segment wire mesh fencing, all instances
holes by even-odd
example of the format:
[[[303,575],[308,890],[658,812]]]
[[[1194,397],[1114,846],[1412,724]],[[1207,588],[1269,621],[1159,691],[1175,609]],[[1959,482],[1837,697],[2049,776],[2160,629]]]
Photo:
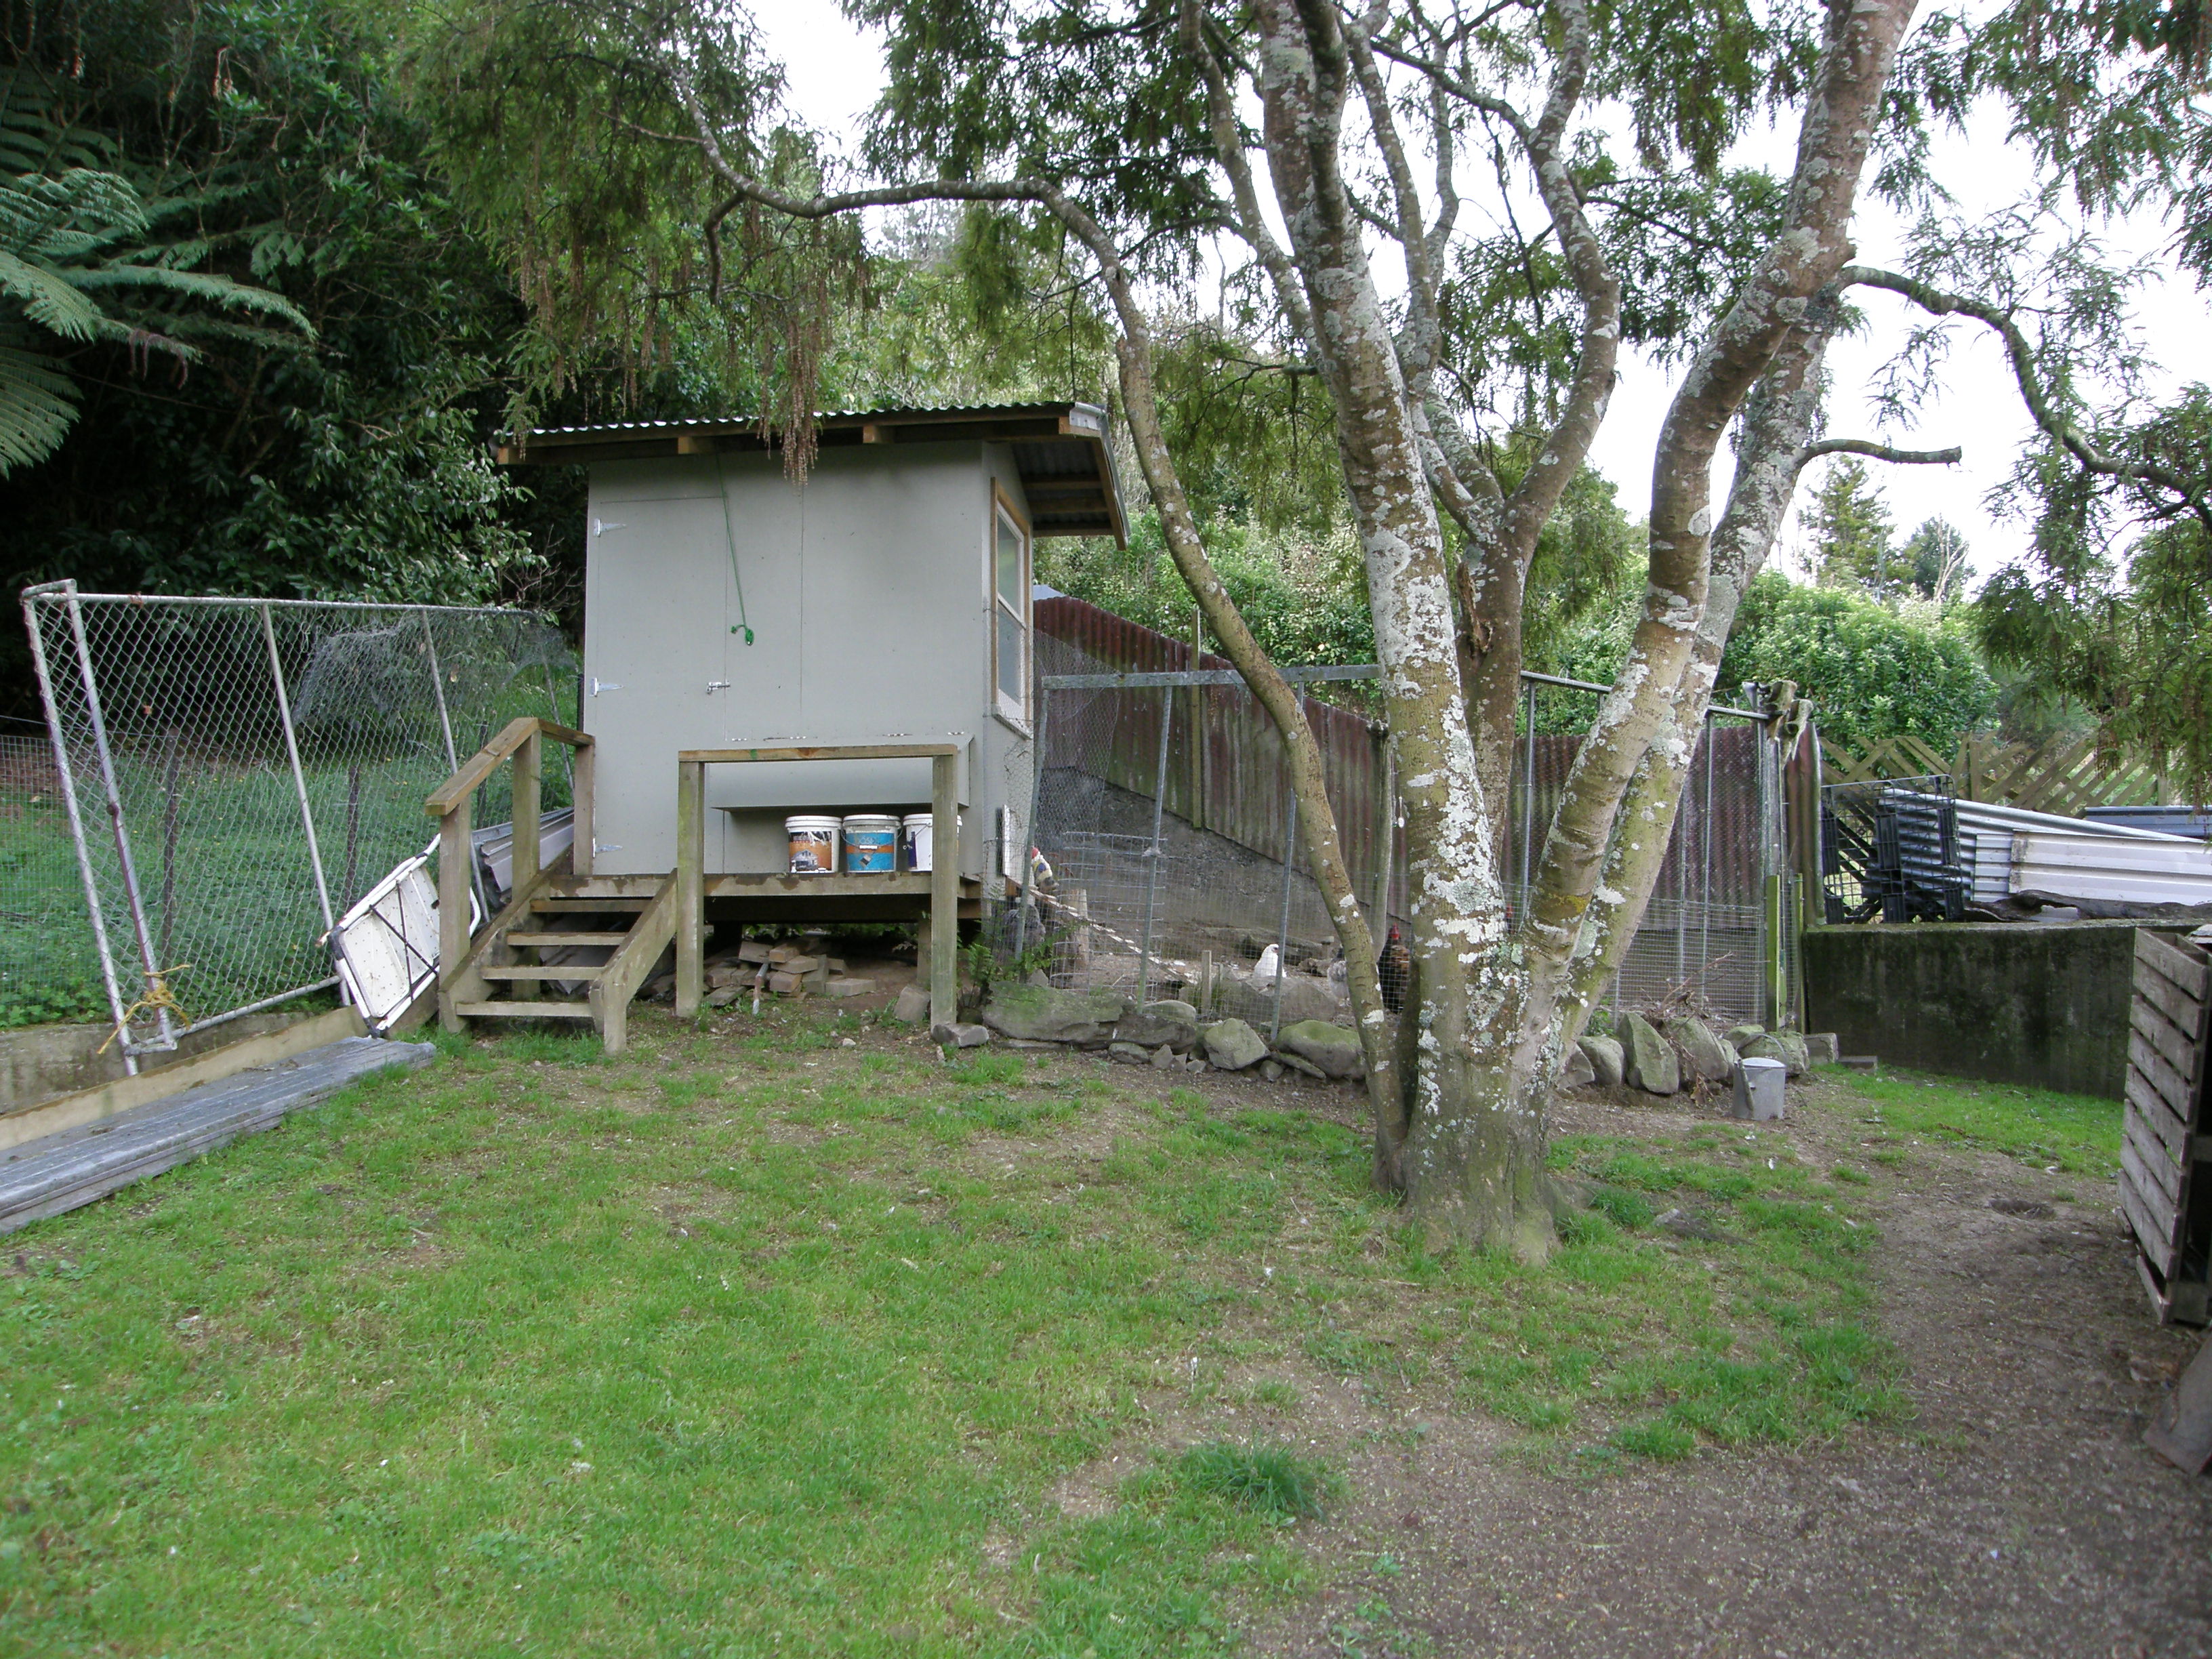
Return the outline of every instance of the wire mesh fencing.
[[[0,1028],[100,1018],[108,1006],[51,743],[46,736],[27,732],[0,734]]]
[[[52,784],[70,832],[109,1017],[125,1027],[126,1053],[167,1048],[179,1035],[334,984],[327,937],[335,920],[431,838],[423,798],[508,720],[527,713],[574,724],[574,659],[556,629],[536,616],[508,611],[307,602],[163,599],[81,594],[62,584],[25,592],[24,609],[54,741],[47,750]],[[507,817],[503,782],[479,800],[478,822]],[[568,779],[556,766],[544,781],[548,806],[566,804]]]
[[[1034,840],[1053,872],[1038,912],[1059,985],[1185,999],[1266,1029],[1305,1018],[1346,1019],[1349,996],[1325,902],[1307,874],[1279,738],[1249,690],[1185,644],[1057,600],[1058,613],[1040,609],[1041,750]],[[1650,904],[1605,1000],[1614,1010],[1697,1012],[1723,1021],[1778,1022],[1794,1011],[1790,888],[1778,748],[1757,720],[1716,714],[1698,742]],[[1309,701],[1333,806],[1357,890],[1379,938],[1407,919],[1403,830],[1382,732],[1356,709]],[[1522,705],[1501,862],[1516,921],[1595,700],[1590,688],[1529,679]]]

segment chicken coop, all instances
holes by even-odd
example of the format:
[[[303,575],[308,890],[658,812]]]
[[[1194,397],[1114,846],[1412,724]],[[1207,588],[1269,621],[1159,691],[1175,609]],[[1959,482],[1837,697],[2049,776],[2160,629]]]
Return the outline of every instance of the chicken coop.
[[[802,483],[787,476],[783,451],[753,420],[655,422],[538,429],[497,453],[503,465],[588,467],[584,640],[578,729],[520,720],[478,752],[431,801],[449,843],[464,845],[471,792],[503,761],[514,762],[517,864],[506,908],[471,940],[459,905],[447,905],[441,1015],[449,1024],[492,1018],[589,1018],[619,1047],[625,1005],[672,939],[678,945],[678,1009],[696,1006],[701,939],[711,922],[921,921],[929,929],[932,999],[951,1018],[954,915],[973,916],[1020,869],[1034,791],[1032,552],[1038,538],[1125,534],[1103,410],[1074,402],[959,409],[895,409],[820,416],[817,453]],[[536,867],[537,781],[548,742],[574,747],[574,824],[567,857]]]

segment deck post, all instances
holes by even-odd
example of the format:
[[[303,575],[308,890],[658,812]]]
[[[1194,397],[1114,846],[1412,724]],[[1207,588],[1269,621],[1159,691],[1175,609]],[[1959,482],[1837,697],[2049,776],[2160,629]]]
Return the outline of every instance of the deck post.
[[[456,1034],[465,1028],[455,1009],[461,964],[470,948],[471,802],[465,793],[441,816],[439,836],[439,1009],[441,1029]]]
[[[956,777],[957,755],[949,753],[933,757],[933,806],[929,957],[930,1021],[933,1030],[957,1019],[957,954],[958,933],[957,889],[960,854]]]
[[[679,757],[677,814],[677,895],[675,1012],[680,1019],[696,1015],[703,998],[703,763]]]
[[[595,777],[595,743],[586,741],[577,744],[574,750],[571,775],[573,825],[570,870],[576,876],[590,876],[592,867],[592,808]]]
[[[541,814],[543,763],[543,734],[534,730],[514,753],[511,775],[512,823],[509,893],[520,893],[534,882],[539,872],[541,845]]]

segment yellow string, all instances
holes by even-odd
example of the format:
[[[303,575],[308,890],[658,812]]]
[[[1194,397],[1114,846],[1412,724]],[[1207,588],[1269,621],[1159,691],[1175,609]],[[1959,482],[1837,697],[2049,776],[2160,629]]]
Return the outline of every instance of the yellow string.
[[[149,975],[148,994],[133,1004],[126,1010],[112,1032],[96,1052],[104,1054],[108,1047],[125,1036],[129,1024],[143,1012],[173,1011],[183,1017],[186,1012],[172,993],[167,982],[167,975],[189,970],[193,964],[183,963]],[[191,1024],[187,1016],[183,1023]]]

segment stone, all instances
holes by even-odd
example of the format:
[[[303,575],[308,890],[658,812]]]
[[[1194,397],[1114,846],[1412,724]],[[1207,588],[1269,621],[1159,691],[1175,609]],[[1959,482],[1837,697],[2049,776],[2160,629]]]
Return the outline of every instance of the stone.
[[[1285,1068],[1323,1081],[1329,1080],[1329,1075],[1312,1061],[1296,1053],[1279,1050],[1271,1056],[1273,1060]]]
[[[1216,1068],[1229,1071],[1242,1070],[1257,1064],[1268,1056],[1268,1045],[1246,1021],[1232,1018],[1220,1020],[1205,1028],[1202,1036],[1206,1058]]]
[[[1724,1034],[1725,1040],[1740,1050],[1743,1045],[1765,1034],[1764,1027],[1756,1024],[1742,1024],[1729,1028]]]
[[[802,977],[817,972],[822,966],[822,958],[811,955],[792,955],[776,965],[785,972]]]
[[[1686,1016],[1668,1020],[1664,1032],[1685,1057],[1690,1079],[1716,1083],[1726,1083],[1733,1077],[1737,1054],[1700,1020]]]
[[[1608,1036],[1583,1036],[1577,1046],[1593,1071],[1595,1082],[1601,1086],[1620,1087],[1625,1080],[1625,1056],[1623,1044]]]
[[[1626,1038],[1625,1079],[1631,1086],[1658,1096],[1671,1096],[1678,1092],[1681,1085],[1680,1065],[1674,1049],[1654,1027],[1639,1014],[1628,1013],[1624,1020]]]
[[[772,949],[765,941],[745,940],[738,947],[738,957],[740,961],[757,964],[768,963]]]
[[[1174,1047],[1163,1043],[1152,1054],[1151,1063],[1154,1068],[1164,1070],[1179,1068],[1181,1063]]]
[[[804,979],[800,975],[779,969],[769,971],[766,984],[772,994],[781,996],[796,994],[804,988]]]
[[[847,998],[872,994],[876,988],[874,981],[863,977],[846,976],[842,977],[832,976],[820,988],[824,994],[832,998]]]
[[[992,1038],[991,1030],[981,1024],[940,1024],[931,1028],[931,1039],[941,1046],[951,1045],[963,1048],[981,1047],[988,1043]]]
[[[1271,1057],[1260,1062],[1258,1071],[1263,1080],[1272,1083],[1280,1082],[1285,1073],[1284,1066],[1274,1058]]]
[[[1741,1052],[1744,1058],[1763,1058],[1782,1060],[1785,1066],[1789,1078],[1801,1077],[1808,1068],[1807,1046],[1803,1038],[1796,1032],[1775,1032],[1766,1034],[1745,1047]]]
[[[1149,1066],[1152,1061],[1151,1053],[1139,1044],[1119,1040],[1109,1042],[1108,1052],[1111,1058],[1127,1063]]]
[[[1208,1069],[1208,1062],[1201,1057],[1193,1056],[1182,1062],[1186,1070],[1194,1073],[1201,1073]]]
[[[832,957],[823,958],[828,972],[834,976],[847,974],[848,965],[844,959]]]
[[[780,966],[800,953],[796,947],[787,945],[779,945],[769,948],[767,954],[763,959],[768,964]]]
[[[1350,1028],[1319,1020],[1307,1020],[1284,1025],[1275,1045],[1279,1049],[1307,1060],[1322,1074],[1332,1079],[1352,1079],[1364,1074],[1364,1054],[1356,1032]]]
[[[1167,1044],[1181,1053],[1189,1053],[1198,1043],[1199,1021],[1196,1009],[1188,1002],[1169,1000],[1150,1003],[1121,1017],[1112,1034],[1118,1040],[1139,1043],[1149,1048]]]
[[[1840,1061],[1839,1037],[1834,1033],[1813,1033],[1805,1036],[1808,1065],[1835,1065]]]
[[[1349,1015],[1349,989],[1326,980],[1293,972],[1284,977],[1281,988],[1281,1022],[1285,1025],[1311,1022],[1334,1023]],[[1274,992],[1272,976],[1263,981],[1255,975],[1249,988],[1271,999]]]
[[[1024,986],[994,988],[980,1016],[985,1024],[1006,1036],[1096,1046],[1109,1042],[1128,1005],[1120,994],[1109,991],[1077,992]]]
[[[930,1011],[930,995],[926,988],[918,984],[908,984],[901,990],[892,1010],[893,1018],[904,1024],[920,1024],[927,1020]]]
[[[1567,1053],[1563,1064],[1559,1079],[1560,1085],[1571,1088],[1587,1086],[1595,1080],[1595,1068],[1587,1054],[1579,1043]]]

